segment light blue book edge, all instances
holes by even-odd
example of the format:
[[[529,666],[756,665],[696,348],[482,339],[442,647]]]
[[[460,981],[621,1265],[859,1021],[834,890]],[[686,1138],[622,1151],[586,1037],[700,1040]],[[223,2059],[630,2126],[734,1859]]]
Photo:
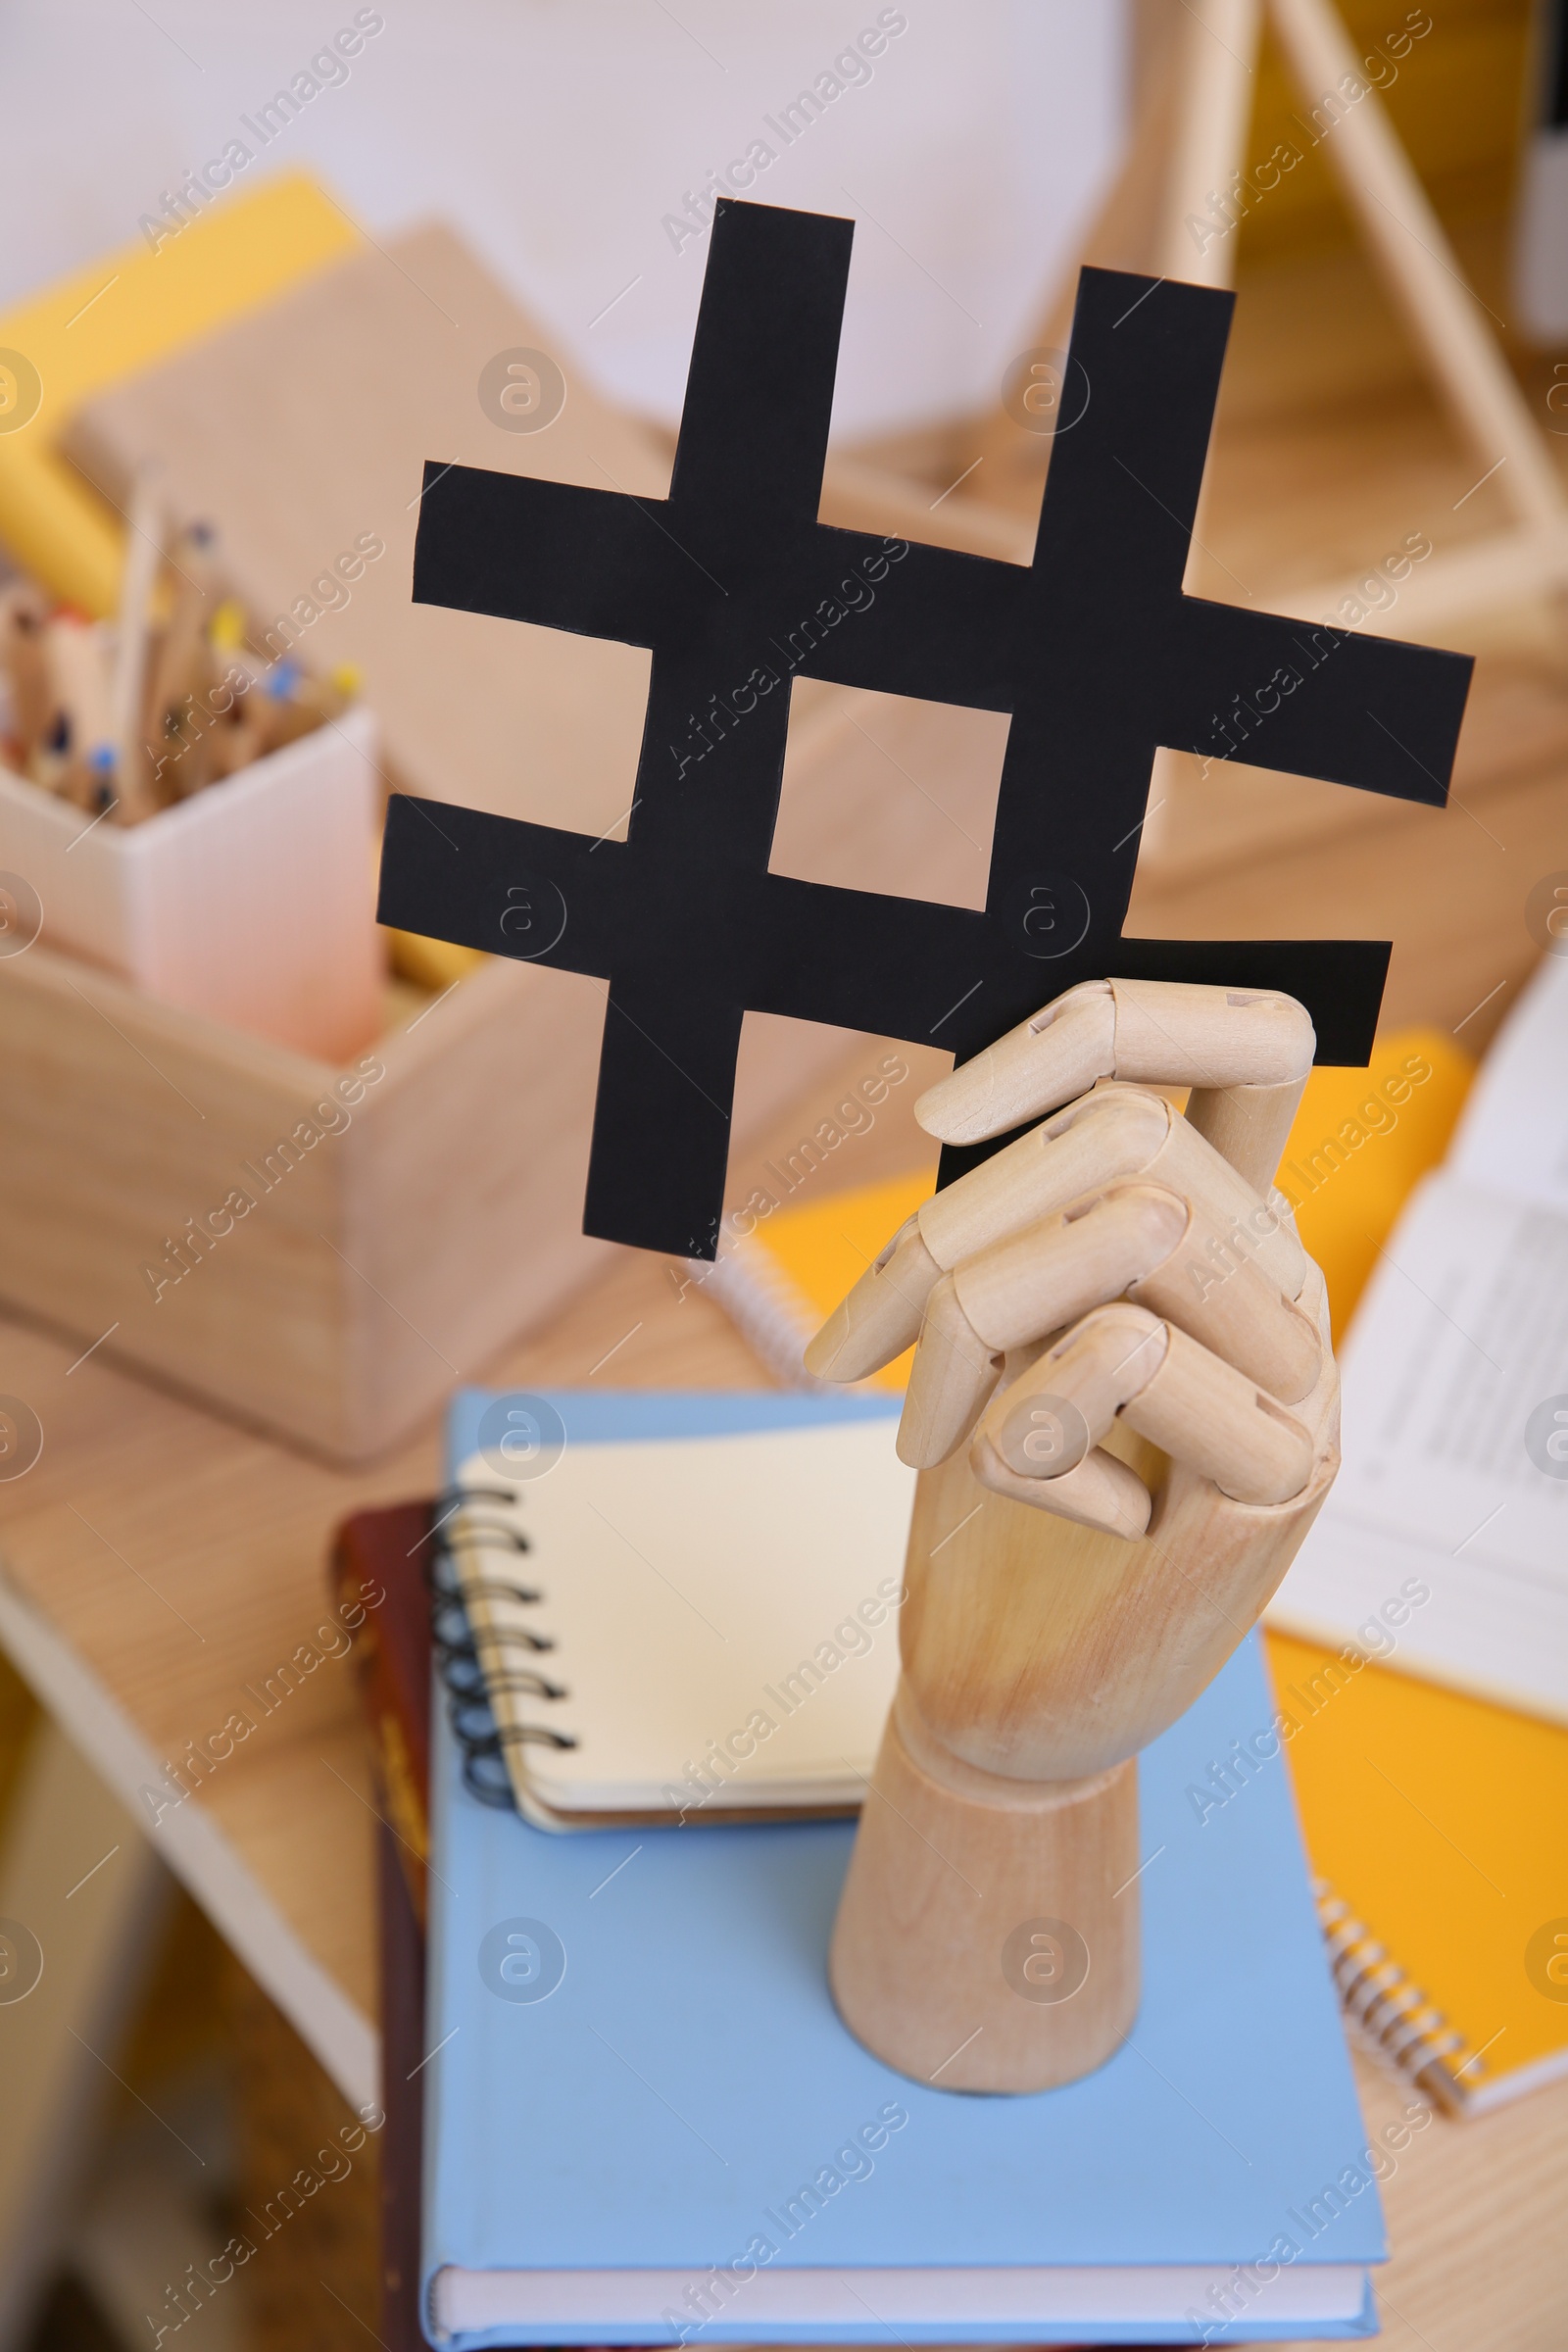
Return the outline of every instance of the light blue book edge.
[[[730,2261],[760,2234],[775,2245],[770,2268],[857,2274],[913,2267],[1253,2266],[1291,2245],[1290,2264],[1364,2266],[1386,2258],[1381,2210],[1283,1763],[1277,1756],[1205,1820],[1187,1793],[1233,1745],[1270,1725],[1274,1706],[1254,1633],[1198,1702],[1141,1757],[1145,1996],[1128,2044],[1091,2078],[1052,2092],[1010,2099],[945,2093],[891,2073],[847,2034],[829,2001],[824,1961],[853,1824],[546,1835],[466,1795],[439,1704],[435,1716],[422,2294],[444,2265],[474,2271],[705,2270]],[[899,1400],[732,1393],[553,1393],[570,1444],[717,1435],[895,1415]],[[1072,2340],[1229,2342],[1364,2336],[1377,2328],[1369,2284],[1358,2317],[1336,2323],[1272,2320],[1244,2282],[1231,2325],[1075,2324]],[[743,2292],[690,2341],[1016,2342],[1018,2324],[748,2325]],[[485,1935],[518,1917],[542,1922],[560,1937],[565,1972],[547,2000],[501,1998],[480,1967]],[[564,2344],[677,2340],[673,2328],[553,2324],[548,2340]],[[449,1467],[470,1455],[489,1392],[463,1391],[451,1407]],[[891,2103],[908,2117],[860,2174],[854,2135]],[[512,2327],[449,2336],[457,2352],[521,2340]],[[847,2177],[822,2202],[797,2198],[825,2169]]]

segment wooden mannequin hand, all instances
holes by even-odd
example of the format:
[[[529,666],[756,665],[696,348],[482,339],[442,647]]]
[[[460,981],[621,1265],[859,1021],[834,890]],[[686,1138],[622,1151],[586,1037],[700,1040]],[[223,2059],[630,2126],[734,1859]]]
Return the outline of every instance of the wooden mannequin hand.
[[[919,1341],[899,1439],[901,1457],[921,1469],[903,1641],[909,1702],[944,1747],[986,1771],[1051,1780],[1102,1770],[1140,1748],[1192,1701],[1256,1617],[1289,1564],[1338,1467],[1338,1388],[1321,1275],[1300,1248],[1287,1205],[1267,1189],[1314,1053],[1312,1024],[1296,1001],[1273,993],[1117,980],[1078,986],[921,1097],[916,1115],[945,1142],[972,1142],[1054,1113],[919,1209],[811,1342],[806,1363],[820,1378],[858,1380]],[[1095,1539],[1041,1541],[1004,1506],[974,1509],[990,1494],[1102,1533]],[[1152,1088],[1192,1087],[1185,1117]]]
[[[820,1378],[858,1380],[919,1339],[898,1446],[918,1470],[900,1627],[902,1672],[846,1880],[828,1964],[834,1997],[849,2028],[887,2064],[955,2089],[1025,2092],[1074,2079],[1106,2058],[1131,2027],[1139,1985],[1137,1753],[1190,1706],[1254,1622],[1289,1565],[1338,1468],[1338,1389],[1322,1285],[1271,1182],[1316,1043],[1302,1006],[1275,993],[1114,980],[1079,985],[920,1098],[916,1115],[943,1141],[966,1144],[1042,1122],[921,1206],[812,1341],[806,1363]],[[1046,1975],[1021,1985],[1014,1961],[1025,1942]],[[1153,1088],[1190,1087],[1185,1116]]]
[[[1240,1502],[1281,1504],[1308,1486],[1330,1396],[1321,1279],[1267,1186],[1311,1059],[1314,1033],[1301,1006],[1282,996],[1157,983],[1100,982],[1076,988],[920,1098],[915,1115],[946,1143],[981,1141],[1041,1110],[1057,1113],[920,1209],[898,1233],[807,1350],[808,1368],[825,1379],[858,1380],[919,1341],[899,1439],[900,1456],[915,1468],[935,1467],[970,1438],[969,1465],[982,1486],[1112,1534],[1142,1536],[1151,1521],[1150,1491],[1102,1442],[1118,1419]],[[1146,1087],[1187,1083],[1195,1089],[1186,1119]]]

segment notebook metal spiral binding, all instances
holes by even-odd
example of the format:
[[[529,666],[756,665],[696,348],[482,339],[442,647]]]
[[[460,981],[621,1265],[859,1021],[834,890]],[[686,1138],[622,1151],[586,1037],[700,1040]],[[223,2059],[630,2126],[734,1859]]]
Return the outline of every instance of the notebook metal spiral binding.
[[[478,1801],[497,1809],[515,1809],[515,1798],[506,1761],[507,1744],[532,1741],[564,1750],[577,1745],[574,1737],[536,1725],[497,1725],[491,1695],[503,1690],[557,1701],[569,1696],[568,1689],[537,1669],[514,1666],[511,1652],[539,1655],[555,1648],[554,1637],[531,1628],[474,1627],[468,1602],[495,1598],[532,1607],[545,1597],[539,1590],[492,1572],[465,1579],[453,1540],[508,1546],[519,1555],[532,1548],[524,1533],[498,1520],[469,1517],[476,1505],[516,1503],[514,1490],[499,1489],[447,1490],[437,1499],[425,1573],[431,1595],[431,1647],[446,1691],[449,1724],[462,1752],[464,1785]]]
[[[1463,2079],[1467,2067],[1450,2064],[1464,2039],[1415,1985],[1326,1881],[1314,1880],[1313,1893],[1335,1982],[1346,2011],[1374,2052],[1421,2088],[1446,2113],[1462,2110],[1470,2089]]]

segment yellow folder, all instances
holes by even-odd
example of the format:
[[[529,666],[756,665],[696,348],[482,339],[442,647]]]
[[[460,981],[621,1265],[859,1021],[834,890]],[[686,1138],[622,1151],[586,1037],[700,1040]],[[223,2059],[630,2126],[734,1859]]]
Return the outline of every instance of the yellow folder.
[[[107,617],[117,606],[123,556],[124,522],[57,453],[56,443],[74,411],[91,396],[142,368],[153,366],[355,250],[362,240],[347,216],[318,184],[301,173],[284,173],[231,197],[192,220],[157,250],[140,238],[0,317],[0,366],[6,386],[24,391],[36,376],[37,399],[13,408],[10,422],[0,402],[0,540],[17,565],[93,617]]]
[[[101,391],[180,352],[358,250],[364,241],[346,212],[320,184],[303,172],[289,171],[227,197],[154,248],[142,239],[105,257],[0,317],[0,544],[14,564],[92,618],[108,617],[118,607],[126,534],[124,518],[59,454],[58,444],[77,408]],[[427,988],[442,990],[485,959],[474,951],[394,932],[395,967]],[[36,406],[26,397],[36,378]]]

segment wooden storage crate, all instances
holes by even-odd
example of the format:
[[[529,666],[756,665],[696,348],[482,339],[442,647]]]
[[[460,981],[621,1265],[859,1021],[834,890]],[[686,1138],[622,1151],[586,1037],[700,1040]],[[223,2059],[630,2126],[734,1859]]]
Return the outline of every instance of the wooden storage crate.
[[[612,1252],[579,1230],[605,992],[594,980],[504,960],[489,962],[342,1069],[152,1000],[96,968],[37,947],[0,960],[0,1100],[5,1103],[5,1149],[0,1154],[0,1298],[152,1375],[334,1461],[368,1459],[392,1446],[509,1340],[545,1317]],[[843,1065],[849,1032],[762,1019],[753,1025],[737,1090],[736,1144],[761,1132],[795,1099]]]
[[[594,1265],[598,1247],[572,1230],[579,1194],[564,1167],[590,1109],[598,1012],[592,992],[556,992],[550,1055],[527,1052],[537,972],[491,964],[343,1069],[151,1000],[95,968],[36,947],[0,964],[0,1084],[8,1112],[0,1164],[0,1295],[89,1343],[333,1459],[363,1459],[390,1445],[526,1319],[544,1312]]]

